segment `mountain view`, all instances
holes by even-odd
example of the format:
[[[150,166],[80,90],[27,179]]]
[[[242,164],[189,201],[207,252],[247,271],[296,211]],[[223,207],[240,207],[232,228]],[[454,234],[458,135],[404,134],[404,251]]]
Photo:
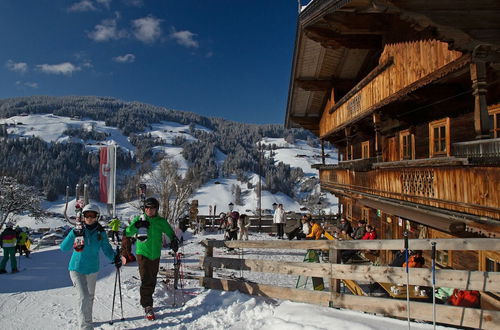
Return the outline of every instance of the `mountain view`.
[[[63,97],[33,96],[0,100],[0,135],[3,142],[0,147],[0,175],[16,177],[19,183],[36,187],[48,201],[55,201],[65,194],[66,186],[74,187],[77,183],[89,185],[91,199],[98,199],[99,173],[99,147],[114,144],[118,145],[117,160],[117,203],[128,202],[138,198],[137,187],[141,183],[155,180],[160,164],[167,163],[175,167],[184,184],[191,187],[191,199],[199,200],[200,214],[209,214],[208,206],[219,204],[219,210],[231,201],[241,210],[256,213],[258,189],[258,175],[261,174],[263,209],[271,209],[271,203],[285,203],[289,209],[298,211],[302,208],[315,208],[318,203],[324,201],[322,208],[328,209],[334,201],[320,192],[316,171],[310,167],[313,162],[321,163],[321,149],[318,142],[310,132],[299,129],[285,129],[280,125],[263,125],[238,123],[218,118],[208,118],[193,113],[162,108],[138,102],[125,102],[113,98],[72,96]],[[205,192],[218,184],[225,197],[221,200]],[[327,163],[336,162],[335,151],[327,148]]]

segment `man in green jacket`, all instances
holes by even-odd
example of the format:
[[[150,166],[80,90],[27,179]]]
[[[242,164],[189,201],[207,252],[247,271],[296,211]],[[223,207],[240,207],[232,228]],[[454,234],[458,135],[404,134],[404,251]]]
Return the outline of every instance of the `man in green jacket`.
[[[159,201],[154,198],[147,198],[144,203],[144,214],[135,217],[127,228],[126,233],[127,237],[137,235],[136,252],[141,280],[140,295],[140,304],[145,310],[147,320],[155,320],[153,308],[153,295],[156,285],[161,253],[162,243],[162,233],[164,233],[170,238],[172,250],[177,253],[178,247],[178,242],[173,230],[165,218],[158,216]]]

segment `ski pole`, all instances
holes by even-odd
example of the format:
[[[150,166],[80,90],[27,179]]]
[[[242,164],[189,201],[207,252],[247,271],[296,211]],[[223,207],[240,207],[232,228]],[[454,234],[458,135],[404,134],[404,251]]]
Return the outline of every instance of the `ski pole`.
[[[433,309],[433,328],[436,329],[436,311],[435,292],[436,288],[435,287],[435,272],[436,252],[436,242],[431,242],[432,248],[431,258],[432,260],[432,289],[433,295],[432,293]]]
[[[118,278],[119,292],[120,298],[121,316],[121,321],[123,321],[125,320],[123,312],[122,292],[121,287],[121,275],[120,270],[121,269],[117,268]]]
[[[407,311],[408,329],[410,329],[410,313],[409,292],[409,252],[408,237],[408,233],[406,230],[404,233],[404,246],[405,250],[406,268],[407,281],[406,286],[407,306]]]
[[[111,319],[109,323],[111,326],[113,323],[113,318],[114,306],[115,302],[116,290],[118,275],[118,268],[117,271],[115,274],[115,280],[113,296],[112,304],[111,315]]]

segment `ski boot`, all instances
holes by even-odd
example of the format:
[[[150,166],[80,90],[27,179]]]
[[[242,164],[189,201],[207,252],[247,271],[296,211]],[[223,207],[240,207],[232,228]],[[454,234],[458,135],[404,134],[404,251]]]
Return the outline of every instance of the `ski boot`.
[[[16,268],[14,268],[13,270],[12,268],[12,273],[17,273],[20,271]]]
[[[149,306],[145,308],[145,317],[146,319],[151,321],[155,320],[155,316],[154,311],[152,306]]]
[[[4,269],[0,269],[0,274],[4,274],[8,272]]]

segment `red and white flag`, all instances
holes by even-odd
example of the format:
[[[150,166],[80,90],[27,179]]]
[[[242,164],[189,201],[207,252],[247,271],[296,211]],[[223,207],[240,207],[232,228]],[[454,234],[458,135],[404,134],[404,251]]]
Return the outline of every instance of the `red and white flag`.
[[[113,204],[115,199],[115,179],[116,163],[115,165],[116,146],[112,145],[113,146],[101,147],[100,150],[100,169],[99,174],[100,180],[99,189],[100,201],[109,204]]]

